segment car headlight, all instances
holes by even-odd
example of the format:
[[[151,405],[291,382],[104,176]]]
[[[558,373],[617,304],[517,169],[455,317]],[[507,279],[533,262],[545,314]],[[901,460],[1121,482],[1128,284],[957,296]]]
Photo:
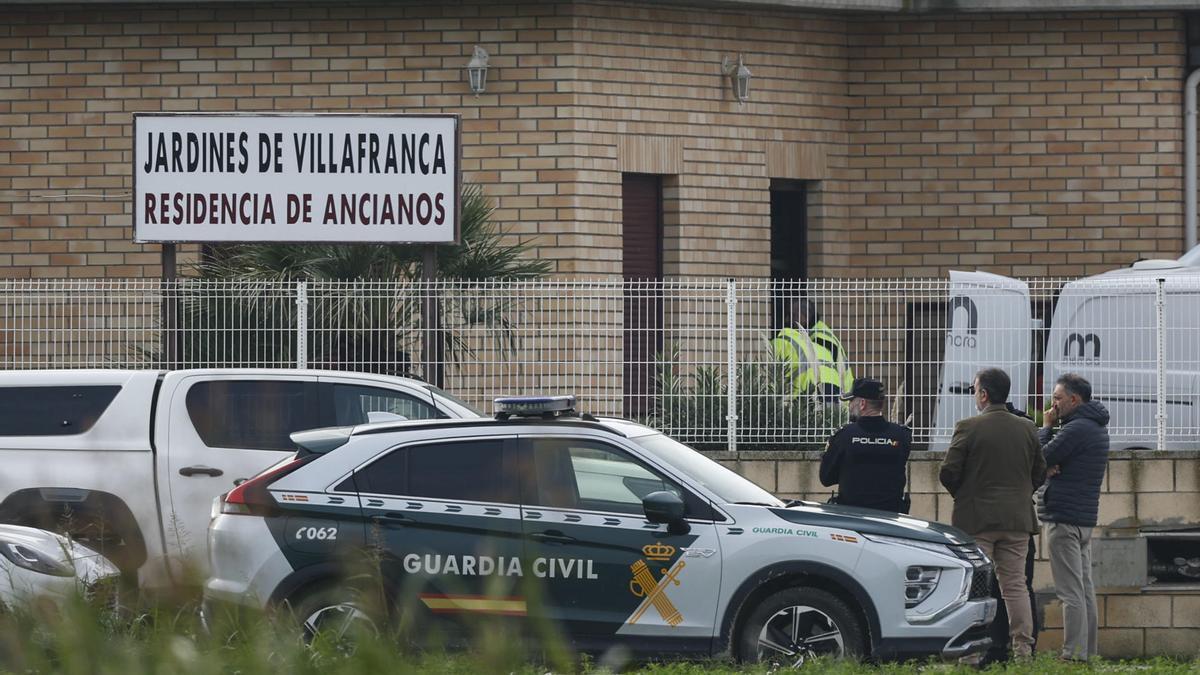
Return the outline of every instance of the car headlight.
[[[62,577],[70,577],[75,575],[75,568],[69,563],[65,563],[54,558],[41,551],[20,543],[4,541],[0,541],[0,554],[17,566],[44,574]]]
[[[906,569],[905,580],[905,609],[913,608],[920,604],[936,590],[941,574],[941,568],[920,566],[911,566]]]
[[[874,534],[868,534],[862,533],[862,535],[873,542],[906,546],[916,548],[957,559],[948,545],[905,538]]]

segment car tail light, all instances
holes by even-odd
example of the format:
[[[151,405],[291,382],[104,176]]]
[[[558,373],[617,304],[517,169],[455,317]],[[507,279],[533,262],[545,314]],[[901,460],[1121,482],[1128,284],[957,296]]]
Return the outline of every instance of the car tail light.
[[[283,464],[264,472],[237,486],[223,497],[221,503],[221,513],[236,515],[268,515],[274,511],[276,504],[267,489],[270,484],[298,469],[318,455],[312,455],[302,458],[295,458]]]

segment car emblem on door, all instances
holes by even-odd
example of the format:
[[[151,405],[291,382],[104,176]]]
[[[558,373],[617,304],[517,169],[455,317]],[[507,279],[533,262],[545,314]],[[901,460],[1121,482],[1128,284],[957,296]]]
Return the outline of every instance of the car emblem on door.
[[[635,625],[652,605],[666,624],[673,627],[682,622],[682,615],[665,592],[672,583],[677,586],[682,585],[678,577],[686,564],[682,559],[669,569],[662,569],[662,576],[657,579],[645,560],[639,560],[631,565],[633,577],[629,583],[629,589],[634,596],[644,598],[642,602],[627,622]],[[646,559],[658,562],[668,562],[675,552],[675,547],[662,544],[651,544],[642,548]]]

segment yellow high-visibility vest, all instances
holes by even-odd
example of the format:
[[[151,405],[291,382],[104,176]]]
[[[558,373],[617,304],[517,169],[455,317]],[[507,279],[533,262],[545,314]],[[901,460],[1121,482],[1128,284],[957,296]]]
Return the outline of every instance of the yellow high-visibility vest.
[[[823,321],[819,321],[809,330],[809,338],[814,347],[816,356],[820,364],[820,384],[832,386],[837,394],[852,389],[854,378],[852,370],[847,364],[845,348],[829,326]]]
[[[793,395],[807,395],[820,388],[823,394],[827,388],[834,394],[849,391],[853,384],[854,376],[846,361],[845,349],[827,324],[820,321],[808,332],[792,327],[782,329],[770,343],[776,358],[788,365],[788,375],[793,378]]]
[[[787,374],[793,381],[793,394],[799,396],[811,392],[820,378],[821,366],[815,347],[806,332],[790,327],[780,330],[777,337],[773,339],[771,343],[775,358],[787,365]]]

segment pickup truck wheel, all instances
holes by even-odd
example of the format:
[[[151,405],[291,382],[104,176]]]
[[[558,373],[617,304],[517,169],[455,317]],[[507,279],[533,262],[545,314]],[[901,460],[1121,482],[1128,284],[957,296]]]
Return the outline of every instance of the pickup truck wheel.
[[[767,663],[779,667],[799,667],[815,657],[856,658],[864,653],[864,633],[856,614],[844,601],[826,591],[809,587],[793,587],[776,592],[766,597],[751,611],[738,634],[738,655],[742,661]]]
[[[300,625],[302,640],[306,645],[320,647],[327,645],[340,652],[352,653],[359,640],[379,638],[379,629],[375,620],[366,609],[354,589],[341,586],[325,585],[304,594],[291,604],[293,615]]]

